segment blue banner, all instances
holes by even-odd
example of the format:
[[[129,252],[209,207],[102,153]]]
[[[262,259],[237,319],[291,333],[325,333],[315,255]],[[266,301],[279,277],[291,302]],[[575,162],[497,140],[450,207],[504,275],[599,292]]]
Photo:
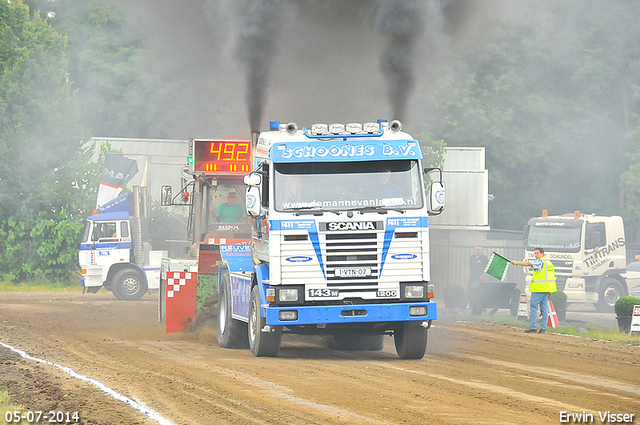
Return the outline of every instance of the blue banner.
[[[309,162],[335,162],[366,161],[400,159],[423,159],[419,144],[416,140],[338,141],[327,141],[326,144],[317,142],[312,144],[296,142],[288,143],[275,143],[271,149],[273,162],[280,163]]]

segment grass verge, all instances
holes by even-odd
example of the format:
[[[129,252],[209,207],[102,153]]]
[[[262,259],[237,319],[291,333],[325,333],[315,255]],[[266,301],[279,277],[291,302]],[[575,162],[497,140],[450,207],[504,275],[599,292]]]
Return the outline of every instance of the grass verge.
[[[601,325],[585,324],[578,326],[560,323],[557,329],[553,329],[547,328],[547,331],[557,333],[588,338],[596,340],[601,340],[621,342],[625,342],[634,345],[640,345],[640,336],[621,332],[617,328],[607,327]],[[524,328],[528,328],[528,322],[522,321],[510,316],[495,316],[490,320],[493,322],[505,323]]]
[[[20,422],[9,421],[6,419],[13,419],[13,413],[10,418],[7,417],[9,416],[8,412],[16,412],[20,411],[23,414],[27,412],[20,406],[10,404],[10,397],[6,391],[0,390],[0,425],[17,424],[24,424],[28,423],[24,420],[20,420]]]
[[[48,292],[71,293],[76,293],[82,290],[79,282],[75,283],[58,283],[48,282],[42,283],[26,282],[15,284],[11,282],[5,281],[0,283],[0,292]]]

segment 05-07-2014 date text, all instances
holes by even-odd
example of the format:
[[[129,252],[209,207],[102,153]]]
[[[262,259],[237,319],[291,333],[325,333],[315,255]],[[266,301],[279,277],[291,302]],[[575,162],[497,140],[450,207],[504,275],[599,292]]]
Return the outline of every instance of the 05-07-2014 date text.
[[[13,411],[6,411],[4,420],[5,420],[7,424],[16,423],[20,423],[21,421],[25,421],[30,424],[47,423],[54,423],[58,424],[67,423],[79,423],[79,412],[59,411],[50,411],[46,412],[40,411],[21,411],[15,410]]]

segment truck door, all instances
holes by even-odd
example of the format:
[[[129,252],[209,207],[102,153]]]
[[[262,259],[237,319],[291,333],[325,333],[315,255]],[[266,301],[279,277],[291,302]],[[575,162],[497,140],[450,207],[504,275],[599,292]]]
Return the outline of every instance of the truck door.
[[[587,222],[585,228],[585,250],[590,251],[595,249],[606,245],[607,243],[605,223],[601,222],[593,223]]]
[[[117,229],[116,222],[96,222],[93,233],[92,240],[97,243],[116,242],[117,240]]]

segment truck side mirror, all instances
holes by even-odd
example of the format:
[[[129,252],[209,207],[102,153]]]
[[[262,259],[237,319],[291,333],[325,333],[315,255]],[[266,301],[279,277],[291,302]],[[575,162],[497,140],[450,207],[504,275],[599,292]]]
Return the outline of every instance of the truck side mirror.
[[[171,205],[172,197],[172,190],[171,186],[167,185],[163,185],[161,188],[161,205],[164,206],[169,206]]]
[[[262,176],[258,173],[254,172],[252,173],[244,176],[244,184],[248,186],[254,187],[260,185],[262,181]]]
[[[251,217],[259,217],[261,210],[261,203],[260,188],[256,186],[252,186],[247,188],[245,197],[246,213]],[[245,180],[246,183],[246,177]]]
[[[444,211],[445,205],[445,189],[444,182],[440,181],[434,181],[431,186],[431,193],[430,212],[437,214],[439,214]]]

